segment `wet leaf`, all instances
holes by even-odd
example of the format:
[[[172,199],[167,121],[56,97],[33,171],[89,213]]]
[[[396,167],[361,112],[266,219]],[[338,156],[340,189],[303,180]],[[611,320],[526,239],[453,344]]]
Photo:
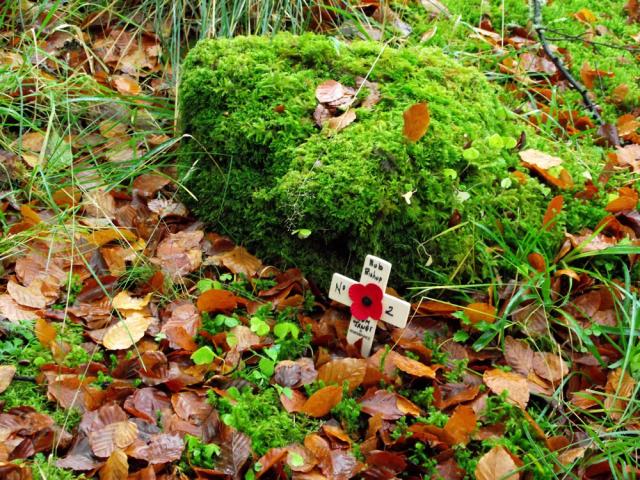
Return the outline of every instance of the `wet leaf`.
[[[527,380],[524,376],[512,372],[508,372],[498,369],[484,371],[483,377],[483,381],[494,394],[501,395],[505,390],[507,393],[507,400],[512,403],[524,409],[529,401],[529,388]]]
[[[158,244],[155,262],[159,263],[164,272],[172,278],[178,278],[194,271],[202,265],[202,252],[200,243],[204,237],[204,232],[197,230],[192,231],[182,231],[174,234],[170,234]]]
[[[422,138],[426,133],[430,123],[430,115],[428,105],[425,103],[418,103],[408,108],[403,114],[404,123],[403,132],[404,135],[409,141],[416,142]]]
[[[42,346],[48,348],[51,344],[56,338],[57,334],[57,330],[48,322],[44,319],[38,318],[35,323],[34,330],[36,337]]]
[[[136,424],[130,421],[121,421],[109,424],[90,433],[89,436],[89,441],[94,454],[99,457],[109,457],[112,453],[118,449],[123,449],[132,444],[138,438],[138,429]]]
[[[184,443],[180,436],[166,433],[158,433],[150,435],[144,442],[138,440],[125,451],[131,457],[137,459],[146,461],[151,464],[162,464],[178,460],[181,456],[184,448]]]
[[[330,385],[319,390],[309,397],[309,398],[302,407],[301,412],[306,414],[312,417],[319,418],[327,415],[333,407],[335,407],[342,399],[342,387],[338,386]]]

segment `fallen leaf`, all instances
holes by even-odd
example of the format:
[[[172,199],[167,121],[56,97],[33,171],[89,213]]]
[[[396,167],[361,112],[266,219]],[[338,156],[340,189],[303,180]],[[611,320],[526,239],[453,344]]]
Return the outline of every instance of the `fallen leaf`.
[[[337,385],[341,387],[347,381],[349,391],[352,391],[362,384],[366,373],[366,363],[365,359],[348,358],[332,360],[321,366],[318,370],[318,380],[324,382],[325,385]]]
[[[557,195],[550,201],[545,212],[542,223],[542,228],[549,231],[554,227],[556,223],[554,220],[561,211],[564,203],[564,197],[561,195]]]
[[[605,394],[607,395],[604,400],[604,409],[613,420],[620,419],[630,400],[632,400],[633,394],[636,384],[635,380],[628,371],[624,370],[621,367],[609,372],[607,378],[607,382],[605,386]]]
[[[403,128],[403,133],[406,138],[412,142],[416,142],[422,138],[426,133],[430,123],[430,115],[428,105],[425,103],[417,103],[408,108],[403,114],[404,125]]]
[[[121,450],[117,449],[110,455],[105,464],[100,470],[99,474],[100,480],[127,480],[129,468],[127,455]]]
[[[527,257],[528,261],[532,268],[541,273],[546,272],[546,262],[544,258],[541,254],[536,252],[531,252]]]
[[[162,269],[172,278],[178,278],[194,271],[200,267],[202,263],[202,252],[200,243],[204,237],[204,232],[197,230],[192,231],[181,231],[174,234],[170,234],[161,241],[157,248],[156,253],[155,263],[159,263]]]
[[[254,256],[252,255],[243,247],[236,246],[231,250],[208,258],[207,261],[215,265],[221,265],[225,267],[234,274],[242,273],[249,278],[253,277],[262,267],[262,262]]]
[[[611,213],[617,213],[632,210],[636,208],[638,201],[638,192],[634,189],[630,187],[623,187],[619,189],[619,197],[609,202],[605,208],[605,210]]]
[[[134,79],[127,75],[114,75],[112,78],[112,82],[113,86],[117,89],[120,94],[133,96],[141,94],[141,88],[138,82]]]
[[[511,372],[506,372],[500,369],[492,369],[484,372],[483,377],[483,381],[494,394],[501,395],[505,390],[507,393],[507,401],[520,407],[524,410],[529,400],[529,386],[526,378],[519,374]]]
[[[34,280],[27,288],[11,280],[7,284],[7,291],[14,301],[22,306],[40,309],[45,308],[48,303],[47,298],[43,295],[42,290],[43,285],[41,280]]]
[[[328,128],[337,132],[342,130],[352,123],[356,120],[356,115],[355,110],[351,109],[336,117],[332,117],[327,120],[327,124]]]
[[[475,470],[475,476],[476,480],[518,480],[521,474],[515,471],[519,468],[507,450],[501,446],[494,446],[491,450],[481,457]]]
[[[23,307],[13,300],[9,294],[0,294],[0,315],[1,315],[11,322],[16,323],[25,320],[37,319],[38,317],[34,311]]]
[[[430,367],[416,360],[414,360],[400,354],[395,354],[391,359],[391,361],[396,368],[412,376],[425,378],[436,379],[436,371]]]
[[[224,312],[230,313],[238,306],[237,297],[231,292],[227,290],[217,289],[210,289],[202,293],[197,300],[197,307],[198,311],[211,313]]]
[[[602,79],[603,77],[607,77],[612,78],[615,74],[609,71],[595,70],[591,69],[591,68],[586,60],[582,66],[580,71],[580,75],[584,85],[589,90],[593,89],[595,79]]]
[[[138,312],[134,312],[124,320],[120,320],[114,325],[108,328],[104,335],[102,342],[105,348],[112,350],[120,350],[129,348],[140,340],[144,335],[147,329],[154,319]]]
[[[145,308],[149,303],[151,299],[152,295],[151,293],[141,298],[135,298],[131,296],[129,292],[123,290],[119,292],[113,297],[112,302],[112,308],[116,309],[120,311],[139,311]]]
[[[316,89],[315,95],[318,102],[323,103],[327,103],[335,101],[343,97],[345,92],[342,84],[334,80],[327,80],[319,85]]]
[[[10,385],[16,372],[16,367],[12,365],[0,365],[0,393],[5,392]]]
[[[309,398],[302,407],[300,411],[312,417],[319,418],[327,415],[333,407],[335,407],[342,399],[342,387],[340,386],[330,385],[319,390],[309,397]]]
[[[533,368],[536,374],[545,379],[555,384],[560,381],[568,374],[569,370],[566,364],[560,355],[547,352],[535,352],[533,356]]]
[[[40,344],[46,348],[49,348],[51,344],[55,339],[57,335],[57,330],[50,323],[43,319],[38,318],[35,323],[34,328],[34,332]]]
[[[529,165],[532,165],[544,170],[548,170],[554,167],[560,166],[563,162],[561,158],[550,155],[534,149],[528,149],[519,152],[519,156],[523,162]]]
[[[496,318],[496,313],[497,311],[495,307],[486,303],[471,303],[464,308],[464,312],[467,317],[472,322],[470,323],[475,324],[481,322],[491,323],[495,322]]]
[[[110,457],[114,451],[125,448],[132,444],[138,437],[138,429],[136,424],[130,421],[120,421],[105,425],[103,428],[99,428],[89,433],[89,441],[94,454],[98,457]]]
[[[475,430],[477,421],[476,415],[474,411],[470,406],[464,405],[458,405],[444,427],[444,432],[450,440],[452,445],[465,445],[469,442],[471,435]]]

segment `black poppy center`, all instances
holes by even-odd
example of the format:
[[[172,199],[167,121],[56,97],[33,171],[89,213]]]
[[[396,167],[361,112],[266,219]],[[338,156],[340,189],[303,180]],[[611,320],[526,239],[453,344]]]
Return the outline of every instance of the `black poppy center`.
[[[371,298],[367,296],[364,296],[362,299],[362,304],[366,307],[367,307],[371,306],[373,302]]]

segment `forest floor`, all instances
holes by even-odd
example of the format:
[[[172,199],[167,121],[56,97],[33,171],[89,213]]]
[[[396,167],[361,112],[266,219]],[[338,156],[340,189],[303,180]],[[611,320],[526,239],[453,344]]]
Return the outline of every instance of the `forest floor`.
[[[194,10],[186,3],[143,0],[100,5],[72,0],[65,2],[9,2],[0,8],[0,226],[0,407],[0,479],[81,479],[301,478],[581,479],[628,479],[640,477],[640,356],[636,260],[640,250],[640,218],[635,181],[640,162],[640,4],[636,1],[556,0],[541,8],[548,46],[541,45],[526,2],[446,1],[370,2],[316,10],[315,22],[301,21],[310,10],[305,0],[280,4],[202,1]],[[409,43],[440,47],[459,62],[478,67],[501,88],[503,102],[543,135],[601,155],[600,170],[568,184],[540,165],[531,170],[550,192],[550,204],[541,229],[550,225],[562,209],[563,195],[607,199],[600,223],[570,233],[552,254],[530,251],[524,242],[510,256],[519,275],[490,285],[415,285],[405,296],[413,305],[406,329],[379,325],[373,355],[365,359],[346,339],[350,313],[295,269],[280,271],[261,262],[259,252],[248,252],[241,243],[208,230],[181,204],[173,160],[181,138],[177,130],[176,87],[182,57],[198,38],[251,32],[263,34],[279,27],[299,32],[310,28],[331,36],[375,38],[398,46]],[[582,94],[548,55],[560,58],[584,90]],[[611,191],[606,185],[612,175],[625,178],[625,187]]]

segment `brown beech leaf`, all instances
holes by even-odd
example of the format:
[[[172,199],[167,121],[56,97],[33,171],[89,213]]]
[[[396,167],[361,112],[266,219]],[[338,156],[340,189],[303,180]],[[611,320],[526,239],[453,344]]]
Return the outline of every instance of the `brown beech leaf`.
[[[403,133],[406,138],[412,142],[416,142],[422,138],[426,133],[430,123],[430,115],[427,103],[418,103],[413,105],[403,112],[403,116],[404,122]]]
[[[245,275],[249,278],[253,277],[262,267],[262,262],[257,258],[249,253],[244,247],[237,246],[230,250],[225,252],[208,258],[207,263],[211,263],[215,265],[221,265],[227,268],[231,273],[236,274],[241,273]]]
[[[617,213],[632,210],[636,208],[638,201],[638,192],[634,189],[630,187],[623,187],[619,189],[619,197],[609,202],[605,208],[605,210],[611,213]]]
[[[620,419],[624,411],[632,397],[636,384],[636,382],[628,372],[620,367],[608,373],[607,382],[605,386],[605,394],[607,395],[604,400],[604,408],[610,417],[615,420]]]
[[[436,371],[430,367],[418,361],[409,358],[400,354],[395,354],[391,360],[395,367],[408,374],[417,377],[436,379]]]
[[[151,434],[145,441],[138,440],[125,451],[131,457],[140,460],[144,460],[151,464],[162,464],[172,462],[181,458],[184,445],[182,438],[178,435],[163,433]]]
[[[220,447],[221,451],[218,464],[220,469],[225,473],[235,478],[239,478],[244,466],[251,455],[251,440],[249,436],[232,428],[228,427],[222,431]]]
[[[140,340],[144,335],[147,329],[151,324],[154,319],[138,312],[134,312],[124,320],[120,320],[115,324],[107,329],[102,340],[104,347],[110,350],[120,350],[129,348]]]
[[[173,302],[166,310],[171,312],[171,317],[161,326],[161,332],[166,334],[171,348],[193,351],[197,349],[197,345],[194,339],[201,326],[201,318],[195,306],[190,302]]]
[[[372,416],[379,414],[383,420],[396,420],[405,415],[410,415],[415,416],[420,414],[420,409],[407,399],[394,392],[390,392],[385,390],[380,389],[375,391],[371,390],[366,393],[361,399],[362,411],[363,412]]]
[[[551,168],[559,166],[563,163],[562,159],[534,149],[527,149],[519,152],[520,159],[526,164],[531,166],[535,166],[543,170],[548,170]]]
[[[127,455],[121,450],[117,449],[110,455],[105,464],[100,470],[99,474],[100,480],[127,480],[129,468]]]
[[[284,387],[288,387],[297,388],[311,383],[317,378],[318,374],[311,358],[304,357],[295,361],[287,360],[280,361],[276,366],[273,378],[276,383]]]
[[[27,288],[11,280],[7,284],[7,292],[13,299],[16,302],[22,306],[39,309],[45,308],[48,303],[47,299],[42,292],[42,280],[34,280]]]
[[[561,195],[557,195],[551,199],[548,205],[545,213],[543,217],[542,226],[544,230],[550,231],[554,227],[556,223],[554,220],[561,211],[564,203],[564,197]]]
[[[328,103],[333,102],[342,98],[345,94],[345,90],[341,83],[334,80],[327,80],[322,83],[316,87],[315,95],[318,102],[323,103]]]
[[[11,322],[16,323],[25,320],[37,319],[38,317],[34,311],[20,305],[7,294],[2,294],[0,297],[0,315],[2,316]]]
[[[333,407],[335,407],[342,399],[343,392],[341,386],[334,385],[330,385],[319,390],[309,397],[309,398],[302,407],[300,411],[312,417],[319,418],[327,415]]]
[[[352,391],[362,384],[365,377],[366,369],[366,360],[354,358],[344,358],[330,361],[321,366],[318,370],[318,380],[323,382],[327,385],[335,385],[342,386],[345,381],[348,382],[349,391]]]
[[[89,440],[94,454],[99,457],[109,457],[115,450],[125,448],[133,443],[138,436],[138,429],[135,423],[128,421],[121,421],[108,424],[102,428],[96,429],[89,434]]]
[[[126,411],[132,415],[154,424],[157,422],[157,413],[171,408],[171,402],[169,396],[165,393],[153,387],[147,387],[135,390],[133,394],[126,399],[123,406]]]
[[[16,372],[16,367],[12,365],[0,365],[0,393],[4,392],[10,385]]]
[[[116,75],[112,77],[112,83],[114,87],[118,90],[118,92],[124,95],[130,95],[134,96],[140,94],[141,88],[139,84],[136,80],[131,77],[127,75]]]
[[[546,271],[546,262],[544,258],[539,252],[533,252],[528,255],[528,261],[532,268],[541,273]]]
[[[288,396],[284,393],[280,394],[279,398],[284,409],[289,413],[295,413],[300,412],[307,400],[307,397],[303,393],[298,390],[293,389],[290,394],[292,395]]]
[[[169,184],[171,180],[164,176],[153,174],[144,174],[137,177],[133,182],[132,188],[134,192],[143,197],[148,198],[154,196],[156,192],[157,192]]]
[[[217,289],[210,289],[202,293],[197,300],[197,305],[198,311],[203,312],[214,313],[223,312],[230,313],[236,308],[238,303],[237,298],[233,293],[227,290]]]
[[[464,405],[459,405],[454,411],[452,415],[447,422],[444,428],[445,433],[453,445],[461,444],[462,445],[466,445],[469,441],[472,433],[475,431],[477,419],[474,410],[470,406]]]
[[[505,337],[504,355],[506,361],[514,370],[514,371],[524,376],[528,376],[533,367],[533,357],[534,353],[530,346],[525,342],[521,340],[517,340],[510,336]]]
[[[157,248],[156,253],[157,258],[153,260],[160,265],[164,272],[172,278],[178,278],[190,273],[199,268],[202,263],[202,252],[200,243],[204,237],[204,232],[197,230],[191,231],[181,231],[174,234],[170,234],[160,242]]]
[[[337,132],[341,131],[356,120],[356,113],[354,109],[350,109],[338,116],[329,118],[326,123],[329,129],[334,130]]]
[[[270,470],[274,466],[285,461],[288,453],[288,449],[283,447],[276,448],[272,448],[268,451],[257,461],[256,465],[261,466],[254,477],[259,478]]]
[[[135,298],[131,296],[129,292],[125,291],[121,291],[113,297],[112,302],[112,307],[118,310],[123,311],[132,311],[141,310],[145,308],[149,303],[151,299],[152,294],[149,294],[144,297],[140,298]]]
[[[569,370],[566,364],[560,355],[553,354],[548,352],[536,352],[533,356],[533,368],[536,374],[554,384],[561,381],[568,373]]]
[[[41,345],[48,348],[55,339],[57,335],[57,331],[50,323],[43,319],[39,318],[35,321],[34,332],[37,338]]]
[[[491,450],[481,457],[475,470],[475,474],[476,480],[518,480],[521,473],[517,472],[518,466],[509,453],[503,446],[494,446]]]
[[[594,86],[595,79],[600,79],[604,77],[608,77],[610,78],[614,77],[614,72],[590,69],[589,63],[585,61],[582,66],[580,71],[580,75],[583,82],[586,88],[591,90]]]
[[[491,323],[495,322],[496,318],[496,308],[488,303],[471,303],[464,308],[464,312],[467,317],[471,321],[472,325],[483,321],[487,323]]]
[[[483,377],[483,381],[493,393],[500,395],[507,390],[507,401],[520,407],[524,410],[529,400],[529,386],[526,378],[519,374],[511,372],[506,372],[499,369],[492,369],[484,372]]]

